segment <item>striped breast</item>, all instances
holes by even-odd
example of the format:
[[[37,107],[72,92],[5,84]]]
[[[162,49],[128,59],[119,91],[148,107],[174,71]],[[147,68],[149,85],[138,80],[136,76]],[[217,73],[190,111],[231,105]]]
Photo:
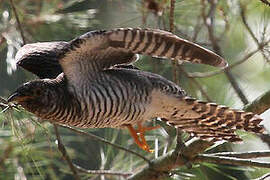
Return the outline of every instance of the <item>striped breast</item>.
[[[51,93],[47,100],[47,106],[41,109],[46,109],[45,113],[41,112],[38,116],[51,121],[78,127],[90,128],[119,127],[128,124],[135,124],[140,121],[148,120],[154,116],[155,112],[151,112],[152,107],[150,107],[153,98],[152,94],[153,90],[157,90],[165,94],[174,94],[181,97],[184,95],[184,91],[173,83],[158,75],[138,70],[121,68],[111,69],[99,73],[95,80],[90,79],[89,81],[85,80],[81,87],[68,86],[68,84],[53,88],[55,92]]]
[[[125,124],[132,124],[145,119],[146,106],[150,103],[151,99],[149,94],[152,90],[151,82],[145,77],[136,74],[136,70],[106,70],[105,72],[101,72],[97,78],[87,83],[83,83],[82,87],[75,87],[70,88],[72,92],[71,94],[76,94],[72,100],[72,105],[68,104],[64,105],[65,109],[59,110],[58,115],[59,115],[57,121],[61,123],[79,127],[90,128],[119,127]]]

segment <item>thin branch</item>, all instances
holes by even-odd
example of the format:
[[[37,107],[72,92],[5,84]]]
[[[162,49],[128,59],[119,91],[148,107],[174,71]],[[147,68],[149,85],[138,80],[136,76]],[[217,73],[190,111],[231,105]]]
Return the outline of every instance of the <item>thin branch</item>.
[[[190,161],[184,156],[183,155],[184,150],[186,147],[186,145],[183,140],[182,137],[183,132],[178,128],[179,129],[176,129],[177,134],[176,145],[175,150],[173,151],[178,152],[177,158],[176,161],[177,162],[179,158],[183,158],[186,162],[185,163],[186,167],[191,168],[192,168],[192,165]]]
[[[225,68],[225,73],[229,81],[237,94],[240,99],[244,105],[248,104],[249,103],[247,98],[246,96],[237,82],[236,79],[233,75],[230,70],[226,70]]]
[[[78,171],[89,174],[105,175],[124,176],[122,177],[126,178],[131,175],[133,174],[130,172],[120,172],[108,170],[88,170],[83,168],[79,166],[74,164],[75,167]]]
[[[257,114],[260,114],[270,108],[270,91],[268,91],[249,104],[244,107],[244,110],[249,111],[251,111]],[[259,43],[259,42],[252,31],[248,24],[246,20],[245,13],[243,5],[240,4],[241,10],[241,16],[243,23],[254,41],[255,41],[258,47],[257,51],[261,50],[262,53],[265,59],[268,60],[268,59],[265,55],[262,50],[266,44],[267,45],[270,41],[270,40],[264,43]],[[260,134],[262,135],[258,135],[264,143],[265,142],[270,148],[270,138],[269,134]]]
[[[202,16],[198,15],[196,20],[196,24],[194,28],[194,31],[193,36],[191,40],[192,40],[192,42],[196,41],[199,33],[202,29],[201,26],[201,17]]]
[[[150,160],[149,160],[145,157],[134,151],[128,149],[116,144],[110,142],[102,138],[88,132],[85,132],[81,130],[77,129],[74,128],[66,125],[60,125],[60,124],[58,125],[64,128],[68,129],[77,133],[78,134],[83,135],[94,140],[99,141],[106,144],[110,145],[116,148],[127,152],[137,156],[138,157],[149,163],[150,163]]]
[[[132,175],[132,173],[128,172],[129,173],[122,172],[118,172],[107,170],[88,170],[81,167],[75,164],[73,164],[69,157],[65,148],[64,145],[63,145],[59,134],[57,125],[53,124],[54,126],[56,136],[58,144],[58,148],[60,152],[61,152],[63,157],[67,162],[70,168],[73,173],[76,180],[78,180],[80,179],[77,172],[78,171],[89,174],[109,175],[113,175],[126,177],[130,175]]]
[[[240,11],[241,19],[245,27],[252,38],[255,42],[258,48],[260,49],[261,53],[265,60],[269,62],[270,60],[265,54],[262,47],[261,48],[261,43],[259,41],[256,37],[254,33],[252,31],[246,19],[246,11],[245,13],[246,9],[245,7],[242,3],[238,3],[240,4]]]
[[[175,150],[168,153],[166,155],[150,161],[152,162],[147,166],[127,179],[131,180],[159,180],[169,176],[169,171],[178,166],[182,166],[186,165],[188,159],[191,163],[192,161],[198,154],[203,152],[209,147],[214,144],[213,143],[195,138],[193,138],[193,139],[187,142],[185,147],[182,150],[181,156],[179,156],[179,152]]]
[[[221,49],[219,45],[214,34],[214,27],[215,17],[216,5],[217,1],[208,1],[210,4],[210,9],[207,15],[206,14],[206,7],[205,0],[201,0],[202,4],[202,15],[204,22],[204,23],[207,28],[210,42],[212,43],[213,51],[221,56],[223,56],[221,52]],[[243,104],[247,104],[248,102],[247,98],[246,97],[238,84],[236,80],[232,74],[229,70],[225,70],[225,74],[237,94],[243,103]]]
[[[218,2],[214,1],[210,1],[210,9],[208,13],[206,15],[206,5],[205,0],[201,0],[202,8],[201,12],[204,24],[206,27],[208,31],[208,33],[209,39],[212,45],[213,49],[217,54],[222,55],[221,52],[221,51],[215,36],[214,35],[214,25],[215,19],[216,3]]]
[[[64,159],[65,159],[69,166],[71,171],[72,171],[73,175],[76,180],[80,180],[80,178],[75,167],[74,166],[69,156],[68,155],[64,145],[63,145],[59,134],[57,125],[55,124],[53,124],[55,132],[56,137],[57,139],[57,143],[59,151],[61,152]]]
[[[260,114],[264,112],[270,108],[270,90],[266,92],[257,98],[251,103],[247,105],[243,108],[245,111],[249,111],[257,114]]]
[[[176,146],[175,151],[178,152],[176,161],[180,155],[181,156],[182,151],[185,147],[185,145],[182,139],[182,135],[181,137],[182,132],[179,130],[181,129],[177,129],[177,142]],[[174,14],[175,4],[175,0],[171,0],[170,9],[170,20],[169,18],[170,26],[170,32],[174,33],[174,26],[175,28],[174,21]],[[177,66],[178,68],[178,61],[171,61],[172,63],[172,69],[173,81],[177,84],[179,85],[179,72]]]
[[[252,51],[246,55],[240,60],[232,64],[226,68],[227,69],[231,69],[245,62],[246,61],[259,51],[261,51],[259,50],[265,46],[269,43],[270,43],[270,40],[266,42],[261,44],[260,46],[261,48],[257,48],[257,49]],[[219,74],[224,73],[224,71],[225,69],[220,69],[220,70],[209,72],[202,73],[198,72],[192,73],[188,73],[188,77],[198,78],[202,78],[214,76]]]
[[[173,77],[173,81],[177,84],[179,84],[179,75],[178,70],[179,70],[187,77],[189,77],[188,74],[185,70],[181,65],[179,65],[177,61],[172,61],[172,67]],[[170,18],[170,31],[173,32],[174,30],[174,12],[175,0],[171,0]],[[207,94],[196,79],[190,78],[191,82],[197,86],[201,92],[205,97],[208,101],[211,101],[210,97]],[[194,38],[196,36],[195,34]],[[198,22],[199,24],[199,21]]]
[[[26,42],[22,27],[17,13],[16,9],[14,5],[13,0],[10,0],[10,3],[16,19],[17,23],[21,36],[21,37],[23,41],[23,45],[27,43]]]
[[[169,20],[170,24],[170,32],[172,32],[173,34],[174,30],[174,14],[175,4],[175,0],[171,0],[170,3],[171,1],[170,6],[170,16]]]
[[[170,3],[171,1],[170,6],[170,15],[169,20],[170,28],[170,32],[174,33],[174,14],[175,4],[175,0],[171,0]],[[172,63],[172,76],[173,82],[176,82],[174,83],[179,84],[179,77],[178,79],[179,75],[177,69],[177,63],[179,62],[175,61],[171,61]]]
[[[243,110],[252,112],[257,114],[261,114],[270,108],[270,90],[269,90],[257,98],[251,103],[247,105],[243,108]],[[268,134],[258,134],[259,138],[270,147],[270,135]]]
[[[177,135],[176,144],[175,151],[182,152],[183,150],[186,146],[181,137],[183,132],[178,128],[177,130],[176,128]]]
[[[0,103],[8,104],[7,100],[0,96]]]
[[[225,24],[225,25],[224,29],[222,33],[220,33],[220,36],[215,40],[217,41],[221,41],[219,40],[223,39],[224,35],[229,31],[230,27],[229,21],[227,15],[226,11],[222,8],[224,7],[219,7],[218,9],[221,13],[222,18],[223,16],[223,20]]]
[[[261,162],[250,160],[241,159],[233,157],[214,156],[211,155],[201,154],[203,155],[198,155],[194,161],[195,162],[206,162],[220,164],[236,165],[241,166],[257,167],[266,168],[270,168],[270,163],[268,162]]]
[[[191,80],[192,83],[196,85],[202,94],[207,100],[207,101],[211,102],[212,101],[211,99],[206,92],[202,87],[197,80],[191,77],[189,77],[189,75],[181,65],[178,66],[178,67],[181,72],[187,77]]]
[[[208,154],[206,155],[214,156],[218,156],[233,157],[246,159],[253,158],[270,157],[270,151],[268,150],[266,151],[257,151],[241,152],[223,152]]]
[[[195,38],[193,34],[193,37],[191,37],[185,33],[180,30],[179,27],[175,26],[174,29],[175,27],[175,33],[179,36],[185,39],[193,42],[201,46],[204,46],[211,47],[211,44],[208,42],[202,42],[195,40],[197,39],[193,40],[193,38]],[[201,25],[199,26],[200,28],[201,30]],[[219,41],[218,39],[217,41]]]
[[[173,82],[177,84],[178,86],[179,84],[179,74],[177,66],[178,66],[178,62],[174,60],[171,61],[172,65],[172,78]]]
[[[269,133],[267,134],[258,134],[257,136],[266,144],[267,144],[270,149],[270,137]]]
[[[255,180],[268,180],[266,179],[270,178],[270,173],[268,173],[258,178],[254,179]]]
[[[248,32],[252,38],[256,43],[258,46],[259,44],[259,42],[255,35],[252,31],[250,27],[247,22],[246,18],[246,14],[245,10],[246,12],[246,7],[241,3],[239,3],[240,7],[240,16],[243,23]]]

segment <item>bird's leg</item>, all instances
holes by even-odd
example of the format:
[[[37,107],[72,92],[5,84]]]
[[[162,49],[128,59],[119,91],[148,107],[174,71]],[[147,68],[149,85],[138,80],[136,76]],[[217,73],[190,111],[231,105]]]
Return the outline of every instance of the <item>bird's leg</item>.
[[[133,125],[127,125],[127,127],[136,144],[142,149],[146,151],[150,152],[150,151],[149,147],[147,143],[143,143],[140,139],[141,136],[138,136],[138,134],[137,130],[136,130],[131,126]]]
[[[153,130],[161,127],[158,125],[159,126],[149,127],[144,127],[140,124],[142,123],[138,123],[138,129],[136,130],[131,126],[133,125],[127,125],[127,127],[136,144],[142,149],[148,152],[152,152],[151,153],[155,150],[150,150],[149,146],[146,141],[145,138],[144,133],[147,131]]]
[[[161,127],[159,125],[151,127],[143,127],[141,123],[136,124],[138,125],[138,129],[137,132],[138,132],[142,143],[148,147],[147,151],[150,152],[154,152],[154,150],[150,150],[148,145],[145,139],[144,133],[147,131],[150,131]]]

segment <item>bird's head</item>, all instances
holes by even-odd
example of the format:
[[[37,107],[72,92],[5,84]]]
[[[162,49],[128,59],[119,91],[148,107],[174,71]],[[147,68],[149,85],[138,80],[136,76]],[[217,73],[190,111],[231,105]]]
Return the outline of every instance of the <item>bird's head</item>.
[[[49,88],[49,83],[46,81],[50,81],[47,79],[41,79],[39,80],[31,81],[23,84],[14,92],[9,96],[8,101],[9,102],[13,102],[20,105],[26,109],[27,110],[34,113],[37,109],[45,106],[48,102],[47,103]]]

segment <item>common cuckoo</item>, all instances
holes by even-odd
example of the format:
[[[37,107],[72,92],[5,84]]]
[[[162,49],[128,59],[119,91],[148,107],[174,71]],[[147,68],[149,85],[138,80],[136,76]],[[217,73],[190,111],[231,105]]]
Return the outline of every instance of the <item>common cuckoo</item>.
[[[170,125],[203,139],[214,141],[225,140],[232,142],[242,140],[234,133],[238,128],[257,133],[263,132],[263,127],[258,124],[263,120],[258,116],[252,113],[233,109],[213,103],[208,103],[189,97],[179,86],[159,75],[140,70],[132,65],[137,59],[139,54],[162,58],[167,58],[178,61],[184,61],[221,67],[226,67],[227,63],[223,58],[212,52],[189,41],[182,39],[171,33],[164,31],[152,29],[128,28],[121,28],[107,31],[91,31],[69,42],[48,42],[28,44],[22,47],[16,55],[18,65],[42,78],[22,84],[9,98],[9,102],[16,102],[28,111],[43,119],[48,120],[53,123],[65,124],[82,128],[103,128],[107,127],[116,128],[127,127],[138,145],[146,151],[151,151],[144,138],[144,132],[156,127],[144,127],[143,122],[159,117]],[[138,125],[137,130],[133,127]]]

